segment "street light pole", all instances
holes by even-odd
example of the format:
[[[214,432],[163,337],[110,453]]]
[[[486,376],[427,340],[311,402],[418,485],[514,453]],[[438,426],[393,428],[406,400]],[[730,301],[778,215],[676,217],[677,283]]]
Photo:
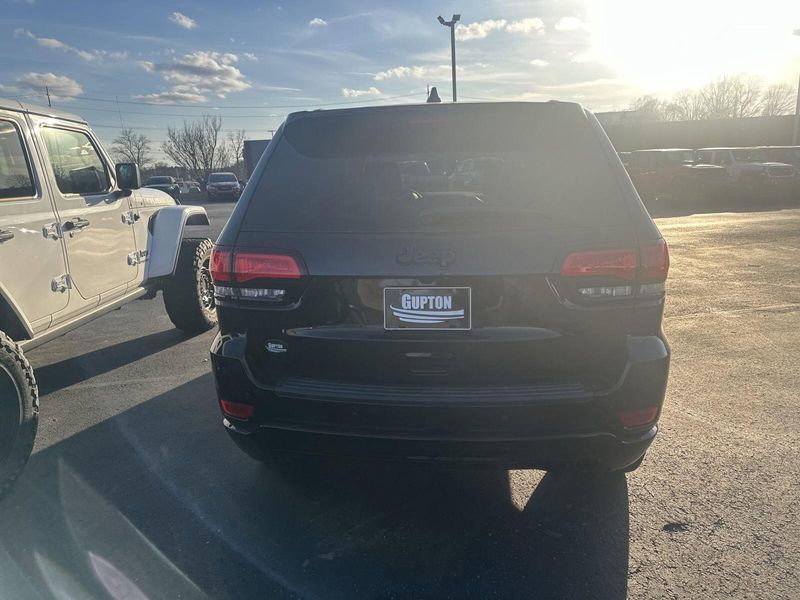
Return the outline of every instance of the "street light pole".
[[[800,76],[798,79],[798,87],[796,100],[795,115],[793,135],[793,145],[797,145],[800,144]],[[793,34],[800,37],[800,28],[794,30]]]
[[[800,76],[798,79],[798,85],[796,102],[795,113],[794,127],[793,136],[793,145],[798,146],[800,143]]]
[[[442,26],[450,27],[451,49],[452,86],[452,98],[453,102],[457,102],[456,66],[455,35],[455,25],[460,20],[461,14],[454,14],[450,21],[446,21],[440,16],[438,16],[438,20]]]

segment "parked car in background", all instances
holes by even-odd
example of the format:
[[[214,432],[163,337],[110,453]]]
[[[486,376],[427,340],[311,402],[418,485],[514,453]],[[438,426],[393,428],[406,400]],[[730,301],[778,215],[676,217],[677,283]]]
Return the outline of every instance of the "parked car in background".
[[[800,170],[800,146],[760,146],[756,148],[763,152],[766,157],[771,161],[794,165],[796,170]]]
[[[674,148],[672,149],[646,149],[631,152],[627,167],[628,172],[641,198],[645,201],[652,201],[659,198],[666,198],[683,201],[705,201],[719,198],[725,188],[725,168],[718,166],[695,161],[695,152],[690,149]]]
[[[216,325],[216,315],[208,265],[212,244],[208,238],[184,238],[185,225],[209,225],[203,207],[182,207],[160,190],[141,187],[138,165],[131,163],[114,164],[84,119],[46,107],[37,107],[0,99],[0,496],[9,488],[30,455],[37,429],[39,402],[35,375],[23,352],[139,298],[153,298],[161,289],[167,313],[178,329],[197,334]]]
[[[795,195],[800,200],[800,146],[762,146],[757,148],[763,151],[766,157],[771,161],[789,164],[795,167]]]
[[[177,183],[182,193],[199,193],[202,191],[199,183],[195,181],[189,180],[184,180]]]
[[[234,173],[227,172],[211,173],[207,180],[206,190],[209,200],[226,199],[238,200],[241,194],[243,187]]]
[[[598,120],[576,103],[548,102],[393,106],[293,113],[281,126],[219,238],[211,259],[220,328],[210,351],[223,427],[244,452],[267,463],[293,452],[383,458],[490,463],[523,468],[609,472],[637,469],[656,433],[667,380],[670,351],[661,327],[669,262],[666,243],[641,204]],[[430,164],[459,164],[458,189],[408,194],[398,165],[422,157]],[[501,166],[498,178],[472,175]]]
[[[143,187],[161,190],[165,192],[178,201],[181,193],[181,189],[174,177],[168,176],[152,176],[147,179]]]
[[[794,186],[796,169],[793,165],[771,160],[764,148],[754,147],[724,147],[722,148],[703,148],[696,151],[698,161],[721,166],[726,169],[726,178],[729,185],[732,190],[751,197],[761,194],[773,196],[790,192]]]

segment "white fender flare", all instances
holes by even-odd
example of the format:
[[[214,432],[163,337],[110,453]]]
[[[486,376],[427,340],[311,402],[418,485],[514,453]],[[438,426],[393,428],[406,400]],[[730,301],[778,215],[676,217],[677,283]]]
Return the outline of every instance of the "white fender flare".
[[[199,206],[181,205],[163,207],[153,216],[148,226],[149,233],[148,237],[146,269],[144,278],[145,282],[161,277],[172,275],[175,271],[184,231],[185,225],[210,225],[205,209]]]

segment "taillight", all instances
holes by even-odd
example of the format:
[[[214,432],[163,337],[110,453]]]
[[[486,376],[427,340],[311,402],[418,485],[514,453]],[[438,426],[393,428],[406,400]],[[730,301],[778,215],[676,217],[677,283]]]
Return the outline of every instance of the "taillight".
[[[571,253],[563,260],[561,272],[562,277],[613,277],[624,281],[627,285],[594,285],[576,288],[578,296],[585,298],[602,298],[629,297],[636,293],[641,296],[662,294],[669,269],[669,256],[666,242],[662,239],[655,243],[644,246],[639,250],[631,248],[581,251]],[[634,281],[640,285],[636,286],[626,283]]]
[[[227,282],[243,283],[256,279],[298,279],[303,275],[298,263],[295,258],[289,255],[243,251],[217,246],[212,249],[210,264],[210,272],[214,283]]]
[[[632,249],[611,249],[573,252],[566,257],[562,265],[561,276],[573,277],[578,276],[611,276],[632,281],[635,277],[637,264],[636,251]]]
[[[210,272],[212,279],[215,283],[224,282],[229,282],[233,281],[232,264],[232,252],[230,249],[216,246],[211,250],[210,263]]]
[[[210,263],[210,271],[214,285],[214,295],[219,302],[238,299],[253,302],[266,302],[283,306],[297,301],[300,291],[296,284],[285,280],[299,280],[303,274],[300,264],[292,255],[269,252],[262,252],[252,249],[243,250],[217,246],[212,251]],[[247,284],[254,280],[277,280],[274,285],[267,285],[263,283]]]
[[[234,251],[233,268],[235,280],[241,283],[255,279],[271,278],[288,279],[297,279],[301,277],[301,271],[297,261],[291,256],[285,255]]]
[[[667,244],[662,238],[658,243],[652,245],[644,246],[641,251],[641,265],[640,280],[644,282],[664,282],[667,277],[669,269],[669,254]]]

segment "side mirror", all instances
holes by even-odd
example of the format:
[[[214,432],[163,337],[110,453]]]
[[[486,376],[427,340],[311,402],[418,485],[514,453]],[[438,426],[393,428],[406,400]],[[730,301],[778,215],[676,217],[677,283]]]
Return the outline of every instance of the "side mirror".
[[[141,177],[138,165],[135,163],[119,163],[115,165],[116,180],[121,190],[133,190],[141,188]]]

